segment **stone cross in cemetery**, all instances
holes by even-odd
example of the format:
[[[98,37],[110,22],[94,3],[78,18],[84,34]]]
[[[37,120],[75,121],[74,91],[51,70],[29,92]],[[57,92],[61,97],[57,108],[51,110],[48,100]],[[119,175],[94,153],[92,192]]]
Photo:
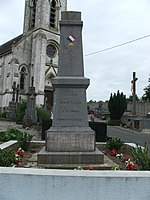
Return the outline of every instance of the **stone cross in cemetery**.
[[[17,84],[16,93],[16,108],[18,108],[19,95],[19,84]]]
[[[12,90],[13,93],[12,96],[12,101],[15,102],[15,95],[17,87],[16,86],[16,82],[14,80],[12,87],[13,92]]]
[[[12,87],[12,99],[9,103],[9,111],[8,116],[10,120],[15,121],[16,119],[16,111],[18,102],[17,104],[17,97],[18,99],[17,95],[18,93],[16,92],[20,92],[18,90],[18,84],[16,88],[16,83],[14,80]]]
[[[46,144],[46,150],[43,149],[38,155],[38,164],[90,164],[103,163],[103,155],[100,151],[95,148],[95,134],[93,130],[89,127],[87,115],[86,94],[86,90],[89,85],[89,79],[84,77],[83,57],[82,42],[82,27],[83,23],[81,20],[81,12],[71,12],[62,12],[60,24],[61,35],[60,38],[60,47],[58,67],[58,76],[53,79],[53,86],[55,90],[54,95],[54,99],[53,114],[54,112],[52,127],[47,131]]]
[[[34,79],[32,76],[31,83],[31,88],[30,86],[27,94],[27,107],[25,116],[24,125],[25,126],[31,126],[32,124],[36,124],[37,122],[37,114],[36,105],[35,101],[36,103],[36,98],[35,87],[33,86],[34,84]]]

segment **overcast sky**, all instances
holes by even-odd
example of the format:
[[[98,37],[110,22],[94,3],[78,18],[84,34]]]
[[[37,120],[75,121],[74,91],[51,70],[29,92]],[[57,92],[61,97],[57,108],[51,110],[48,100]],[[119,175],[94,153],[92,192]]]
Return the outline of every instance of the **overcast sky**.
[[[150,35],[150,0],[74,0],[68,0],[68,10],[78,11],[82,11],[82,19],[84,23],[83,30],[83,36],[84,56],[84,60],[85,76],[90,78],[90,85],[87,91],[87,100],[108,100],[111,93],[115,93],[118,90],[127,96],[131,95],[131,83],[133,72],[135,71],[138,78],[137,85],[137,94],[140,98],[144,93],[143,88],[148,85],[148,80],[150,72],[150,37],[148,37],[126,45],[106,51],[90,55],[87,55],[96,52],[140,38],[144,36]],[[0,45],[5,42],[22,33],[24,16],[24,4],[25,0],[0,0]]]

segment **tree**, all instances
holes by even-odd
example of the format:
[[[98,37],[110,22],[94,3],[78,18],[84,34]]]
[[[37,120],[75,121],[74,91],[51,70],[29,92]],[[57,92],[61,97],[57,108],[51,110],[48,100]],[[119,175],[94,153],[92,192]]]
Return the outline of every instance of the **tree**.
[[[142,100],[150,100],[150,79],[149,77],[148,84],[149,82],[148,86],[143,89],[145,92],[143,96],[142,95]]]
[[[127,103],[126,96],[122,93],[118,92],[120,91],[118,89],[117,94],[115,92],[113,96],[112,94],[112,92],[108,103],[108,107],[110,112],[110,119],[113,120],[120,120],[123,114],[127,108]]]
[[[89,103],[95,103],[97,101],[90,100]]]

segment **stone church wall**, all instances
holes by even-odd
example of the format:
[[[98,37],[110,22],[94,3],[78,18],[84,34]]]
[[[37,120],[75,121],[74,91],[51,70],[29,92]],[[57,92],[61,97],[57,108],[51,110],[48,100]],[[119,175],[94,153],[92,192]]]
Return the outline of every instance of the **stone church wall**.
[[[20,85],[21,75],[22,71],[21,70],[24,66],[25,70],[25,78],[24,85],[23,89],[20,88],[19,94],[22,98],[26,98],[26,94],[32,83],[35,88],[37,94],[36,99],[36,103],[38,106],[45,103],[45,97],[50,90],[50,95],[52,95],[53,88],[51,82],[52,78],[57,75],[58,64],[59,44],[60,31],[59,30],[59,21],[61,18],[61,11],[67,10],[67,0],[55,1],[56,5],[55,22],[54,21],[55,27],[50,26],[50,16],[52,1],[45,0],[47,1],[38,0],[36,3],[29,0],[26,0],[25,3],[24,26],[23,30],[23,34],[13,39],[4,45],[7,54],[4,55],[2,51],[0,59],[0,108],[8,106],[12,98],[12,86],[14,81]],[[52,44],[56,47],[57,51],[52,60],[46,53],[46,49],[48,44]],[[35,19],[33,16],[33,10],[35,10]],[[11,44],[8,49],[8,43],[9,45],[11,41]],[[34,20],[34,25],[32,24]]]

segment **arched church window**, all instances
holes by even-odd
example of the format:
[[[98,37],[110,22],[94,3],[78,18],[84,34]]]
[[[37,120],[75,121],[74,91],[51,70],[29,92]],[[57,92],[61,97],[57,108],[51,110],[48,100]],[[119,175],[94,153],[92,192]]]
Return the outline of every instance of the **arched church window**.
[[[24,90],[25,88],[25,82],[26,68],[24,67],[23,66],[21,70],[20,81],[20,89]]]
[[[50,17],[50,27],[55,28],[56,26],[56,1],[54,0],[52,0],[51,3]]]
[[[47,57],[48,55],[50,58],[54,58],[56,54],[57,50],[55,46],[52,44],[48,44],[46,50]]]

